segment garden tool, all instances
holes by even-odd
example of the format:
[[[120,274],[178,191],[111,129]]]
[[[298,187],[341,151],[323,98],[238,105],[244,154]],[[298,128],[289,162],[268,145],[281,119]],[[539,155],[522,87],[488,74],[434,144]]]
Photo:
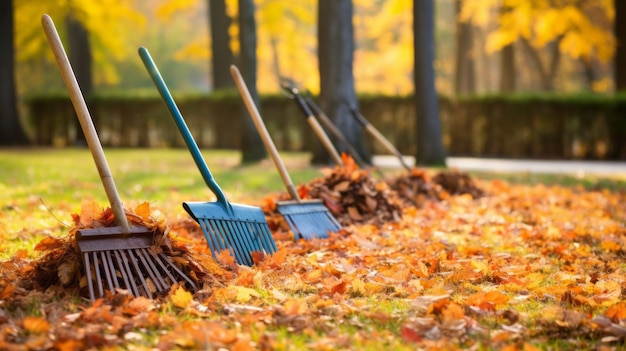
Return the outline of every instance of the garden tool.
[[[281,86],[288,95],[289,97],[294,99],[304,114],[307,121],[326,149],[335,163],[339,166],[343,166],[343,161],[334,146],[332,142],[320,124],[314,116],[304,99],[299,93],[298,89],[293,84],[289,84],[284,78],[281,81]]]
[[[390,152],[396,156],[399,160],[401,164],[407,171],[411,172],[411,168],[412,167],[408,166],[399,150],[395,148],[391,142],[387,139],[370,123],[358,112],[356,108],[350,107],[352,117],[360,124],[373,136]]]
[[[306,94],[304,98],[307,104],[315,114],[320,120],[327,128],[346,148],[357,164],[362,168],[368,168],[372,166],[363,160],[360,155],[349,142],[340,130],[336,126],[332,121],[321,109],[315,102],[311,97],[310,94]],[[379,169],[376,168],[377,173],[381,176],[383,176]]]
[[[237,67],[231,64],[230,70],[236,85],[252,119],[286,186],[288,192],[292,199],[291,201],[281,201],[277,202],[277,211],[284,217],[294,234],[296,240],[300,238],[306,239],[321,238],[328,238],[328,231],[337,231],[342,228],[338,221],[335,219],[321,200],[302,200],[299,195],[274,144],[254,102]]]
[[[146,48],[140,47],[139,54],[148,72],[167,107],[188,148],[205,182],[216,197],[217,202],[184,202],[183,207],[193,219],[197,221],[201,227],[214,258],[223,250],[228,250],[235,258],[237,263],[250,266],[254,264],[252,252],[259,252],[269,254],[276,252],[277,248],[262,210],[258,207],[229,203],[224,194],[214,179],[204,159],[162,77]]]
[[[173,264],[163,252],[155,253],[152,247],[154,243],[154,232],[145,226],[136,226],[130,227],[95,128],[77,81],[51,17],[45,14],[42,17],[42,25],[60,70],[82,129],[96,165],[113,213],[118,226],[77,230],[76,235],[77,246],[82,255],[90,300],[105,296],[105,290],[115,294],[115,289],[126,289],[136,296],[144,295],[152,298],[153,293],[164,293],[182,278],[192,289],[196,289],[192,280]]]

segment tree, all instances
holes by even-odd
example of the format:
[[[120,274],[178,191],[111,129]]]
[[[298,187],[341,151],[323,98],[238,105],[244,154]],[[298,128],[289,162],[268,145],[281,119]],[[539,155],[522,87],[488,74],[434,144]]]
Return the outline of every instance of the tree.
[[[93,63],[89,33],[82,23],[76,20],[71,13],[66,17],[67,35],[67,43],[68,57],[77,80],[80,86],[81,91],[86,98],[92,94],[93,90],[93,80],[92,69]]]
[[[434,0],[413,0],[413,7],[414,55],[414,76],[417,122],[417,163],[421,165],[445,165],[445,154],[442,139],[437,95],[435,89],[434,64]]]
[[[209,10],[209,17],[211,48],[211,55],[213,83],[213,89],[234,88],[234,83],[229,73],[229,67],[234,61],[233,54],[229,44],[230,44],[229,28],[231,20],[227,14],[225,0],[207,0],[207,6]]]
[[[499,88],[501,92],[514,92],[516,88],[515,56],[515,50],[514,41],[501,49],[500,62],[500,84]],[[501,14],[506,14],[510,9],[503,6],[499,9]]]
[[[540,1],[498,0],[464,0],[460,19],[485,27],[490,23],[490,12],[498,12],[497,29],[490,33],[486,45],[487,52],[494,53],[517,41],[522,45],[531,64],[533,64],[542,88],[551,91],[554,87],[556,75],[560,66],[561,56],[566,55],[576,60],[580,59],[590,63],[594,57],[603,62],[607,62],[612,59],[615,47],[615,38],[611,30],[604,29],[604,23],[610,22],[612,14],[610,1],[584,0]],[[503,12],[497,11],[500,6],[507,10]],[[547,59],[542,56],[548,55]]]
[[[256,106],[260,108],[259,98],[256,83],[257,78],[256,41],[256,23],[254,15],[255,9],[253,0],[238,0],[238,7],[239,36],[240,48],[239,60],[240,64],[240,70]],[[247,111],[244,111],[245,117],[243,122],[242,145],[242,162],[250,162],[262,160],[267,154],[261,138],[256,129],[252,120]]]
[[[456,95],[463,94],[470,94],[475,93],[475,63],[473,49],[473,29],[470,23],[461,21],[457,21],[456,26],[457,31],[456,36],[455,74],[454,89]],[[457,17],[460,12],[462,0],[455,0],[454,6]]]
[[[626,2],[622,0],[614,0],[615,15],[614,26],[614,30],[617,42],[616,54],[614,59],[615,89],[617,91],[626,90]]]
[[[14,70],[14,60],[15,49],[13,40],[14,36],[13,5],[13,0],[0,1],[0,78],[0,109],[0,145],[5,146],[11,146],[24,145],[28,144],[28,140],[21,125],[16,105],[16,94]]]
[[[318,5],[318,53],[320,84],[320,107],[334,122],[347,139],[355,148],[366,162],[369,162],[371,157],[367,151],[361,127],[351,116],[351,109],[358,111],[358,104],[355,91],[353,71],[354,37],[352,20],[353,10],[352,0],[319,0]],[[330,160],[327,152],[320,147],[316,147],[312,161],[316,163],[326,163]]]

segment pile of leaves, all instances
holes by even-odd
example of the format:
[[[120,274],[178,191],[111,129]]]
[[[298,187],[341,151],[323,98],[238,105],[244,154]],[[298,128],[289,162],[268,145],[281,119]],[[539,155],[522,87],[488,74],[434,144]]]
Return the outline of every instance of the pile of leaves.
[[[521,350],[558,349],[620,349],[626,345],[626,264],[626,192],[594,191],[557,187],[512,185],[499,181],[481,183],[486,196],[451,195],[443,201],[426,200],[419,206],[404,206],[400,219],[379,227],[376,223],[350,225],[324,239],[294,241],[290,238],[277,238],[278,252],[249,267],[236,265],[229,254],[220,254],[216,261],[209,256],[200,228],[191,221],[172,222],[166,235],[171,244],[160,247],[182,257],[180,264],[203,287],[194,292],[176,283],[167,295],[152,299],[130,296],[123,290],[92,303],[79,298],[74,284],[51,284],[45,290],[37,280],[23,279],[56,250],[58,265],[45,267],[62,271],[62,262],[67,260],[60,248],[45,248],[43,257],[33,261],[19,255],[0,264],[0,350],[152,349],[216,349],[245,350],[300,349],[321,350],[350,349],[439,350],[484,349]]]
[[[352,158],[343,154],[344,165],[322,170],[324,177],[313,180],[309,183],[298,186],[298,194],[301,199],[321,199],[328,209],[343,226],[372,224],[377,226],[381,226],[387,223],[401,221],[402,203],[385,181],[373,179],[368,171],[360,169]],[[268,222],[277,227],[287,230],[287,224],[276,212],[276,202],[290,199],[287,193],[266,197],[262,204],[262,209],[269,218]]]
[[[421,206],[426,201],[439,201],[444,200],[452,195],[460,195],[469,194],[474,198],[478,198],[484,195],[484,191],[479,187],[469,174],[455,170],[447,170],[439,172],[432,177],[425,169],[414,168],[409,172],[399,176],[389,181],[391,188],[396,192],[398,197],[409,205]]]
[[[60,238],[48,236],[36,245],[34,249],[42,252],[43,256],[31,265],[24,275],[30,279],[24,281],[33,284],[32,288],[47,289],[56,285],[70,288],[75,287],[79,289],[79,295],[87,296],[87,284],[86,267],[78,250],[76,235],[76,231],[107,227],[116,227],[115,216],[110,208],[103,209],[92,201],[85,201],[82,205],[81,213],[72,215],[74,226],[70,229],[68,235]],[[152,217],[149,203],[145,202],[132,209],[126,209],[126,216],[130,226],[144,226],[153,232],[153,245],[148,249],[155,254],[164,253],[167,258],[176,265],[178,269],[191,279],[196,287],[200,286],[202,281],[213,279],[229,279],[231,274],[218,266],[206,248],[192,252],[186,243],[189,237],[184,236],[185,231],[181,230],[175,239],[169,236],[170,229],[163,218]],[[150,277],[146,276],[147,283],[152,294],[157,293],[155,284]],[[94,262],[88,267],[92,271],[91,275],[95,282]],[[169,284],[169,278],[164,277]],[[106,281],[102,276],[101,281]],[[137,280],[136,285],[140,285]]]

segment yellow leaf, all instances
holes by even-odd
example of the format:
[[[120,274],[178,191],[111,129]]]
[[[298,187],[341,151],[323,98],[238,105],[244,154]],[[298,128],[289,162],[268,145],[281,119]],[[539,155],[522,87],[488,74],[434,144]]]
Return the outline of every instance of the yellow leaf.
[[[170,301],[177,307],[185,309],[190,304],[193,299],[193,297],[191,293],[187,291],[182,287],[179,287],[173,291],[170,295]]]
[[[147,221],[150,219],[151,209],[150,211],[150,206],[148,202],[144,202],[140,204],[135,208],[135,213],[145,221]]]
[[[241,286],[237,286],[233,285],[228,287],[228,291],[229,295],[234,297],[237,301],[241,303],[245,303],[251,300],[252,297],[258,297],[259,295],[254,289],[248,288]]]

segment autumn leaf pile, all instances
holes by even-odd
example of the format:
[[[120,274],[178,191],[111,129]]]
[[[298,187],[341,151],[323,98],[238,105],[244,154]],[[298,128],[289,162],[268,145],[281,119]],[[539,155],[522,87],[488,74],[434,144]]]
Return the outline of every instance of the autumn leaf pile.
[[[390,181],[390,187],[397,193],[398,197],[409,205],[421,206],[427,200],[443,200],[452,195],[458,195],[469,194],[474,198],[478,198],[484,195],[484,191],[479,187],[475,183],[469,174],[455,170],[438,172],[436,175],[432,176],[424,169],[413,168],[409,173],[401,175]]]
[[[75,285],[51,284],[45,290],[36,280],[25,279],[46,256],[34,261],[18,256],[0,265],[0,349],[71,350],[91,348],[156,349],[220,349],[243,350],[302,349],[313,350],[360,349],[419,349],[438,350],[471,349],[533,350],[549,348],[616,349],[625,347],[626,331],[626,193],[557,187],[514,185],[499,181],[474,181],[482,196],[446,190],[447,196],[422,198],[418,206],[398,205],[399,193],[363,179],[366,174],[334,170],[323,179],[307,184],[308,197],[318,197],[340,209],[345,224],[352,215],[347,208],[353,205],[361,216],[327,239],[296,241],[278,236],[278,252],[252,267],[238,266],[227,253],[213,260],[198,226],[188,220],[166,224],[155,219],[170,243],[161,247],[182,260],[177,261],[200,284],[196,292],[175,284],[167,295],[153,300],[120,292],[92,303],[77,298]],[[356,196],[372,196],[377,206],[365,207]],[[375,214],[364,220],[365,208]],[[53,246],[45,251],[64,250]],[[379,218],[389,218],[382,226]]]

